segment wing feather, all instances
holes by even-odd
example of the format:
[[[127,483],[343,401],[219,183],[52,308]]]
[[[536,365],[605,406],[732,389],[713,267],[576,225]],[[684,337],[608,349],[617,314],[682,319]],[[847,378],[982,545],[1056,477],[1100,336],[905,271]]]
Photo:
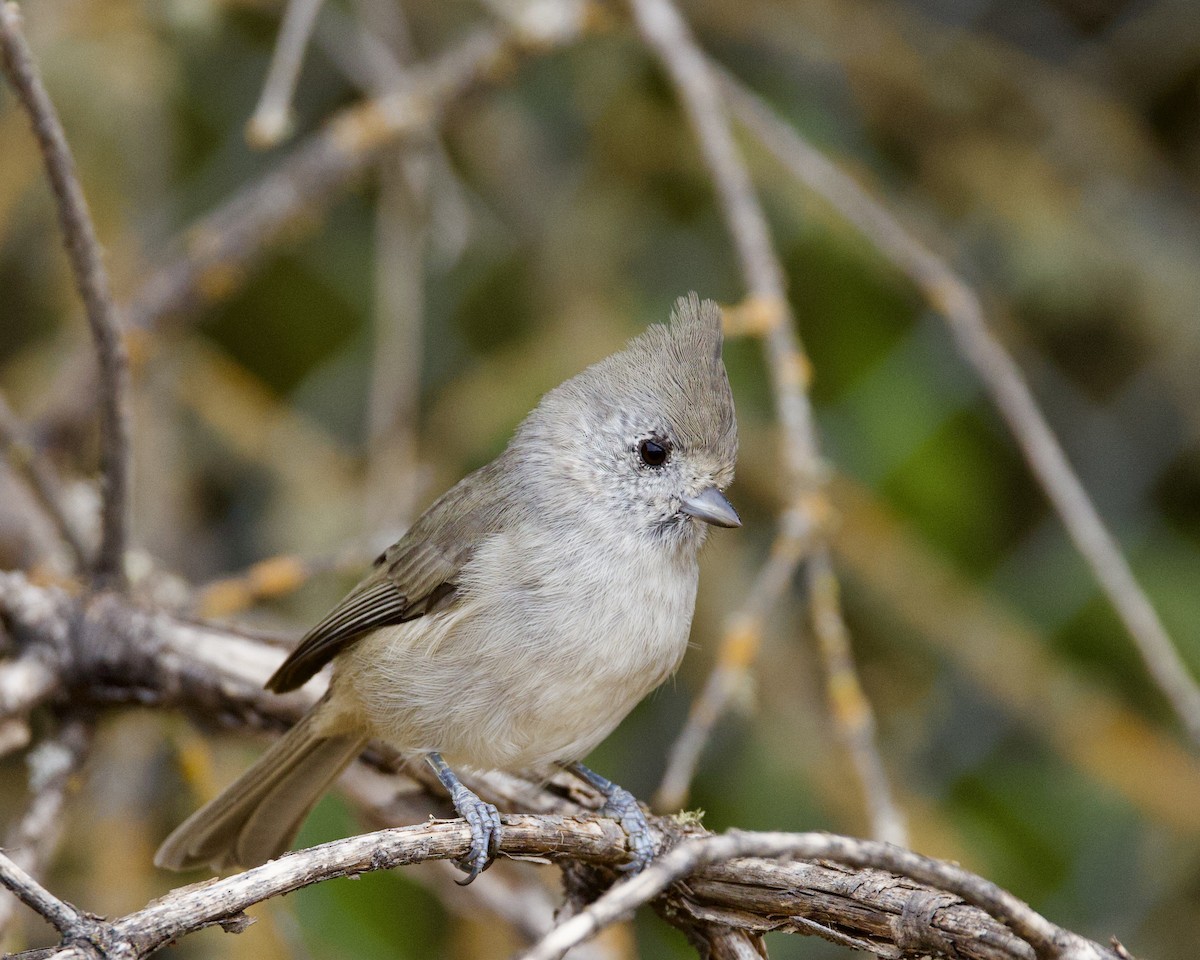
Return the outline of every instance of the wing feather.
[[[373,629],[406,622],[452,605],[458,599],[457,576],[485,537],[500,529],[501,509],[494,494],[496,474],[504,469],[504,456],[465,478],[433,504],[398,542],[381,555],[371,573],[301,639],[299,645],[267,682],[266,689],[281,693],[299,688],[333,658]]]

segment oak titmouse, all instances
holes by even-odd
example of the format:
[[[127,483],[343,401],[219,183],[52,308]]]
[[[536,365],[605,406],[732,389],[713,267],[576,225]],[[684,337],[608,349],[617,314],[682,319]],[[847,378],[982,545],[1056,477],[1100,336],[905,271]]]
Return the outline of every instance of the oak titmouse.
[[[697,555],[708,525],[739,526],[740,520],[722,492],[733,479],[737,442],[732,396],[723,363],[719,308],[693,294],[677,301],[669,326],[653,325],[620,351],[549,391],[519,427],[505,452],[443,494],[376,562],[371,572],[299,644],[266,685],[276,693],[296,689],[332,661],[332,677],[326,695],[238,780],[174,831],[155,855],[162,868],[253,866],[285,851],[321,793],[373,737],[430,762],[472,830],[473,846],[459,864],[473,879],[495,856],[501,828],[498,813],[457,780],[452,765],[481,769],[535,769],[557,762],[596,785],[629,834],[633,867],[643,866],[652,851],[644,817],[633,796],[577,763],[679,665],[687,645],[697,586]]]

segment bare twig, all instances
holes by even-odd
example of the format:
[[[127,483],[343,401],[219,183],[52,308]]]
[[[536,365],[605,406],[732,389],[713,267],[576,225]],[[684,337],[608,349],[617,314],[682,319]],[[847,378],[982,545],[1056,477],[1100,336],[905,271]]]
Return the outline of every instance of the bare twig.
[[[39,453],[24,427],[8,404],[4,396],[0,394],[0,448],[14,469],[23,479],[62,540],[67,546],[80,570],[86,570],[90,562],[88,549],[64,505],[62,488],[56,470]]]
[[[912,631],[986,697],[1056,750],[1064,760],[1106,790],[1121,796],[1145,817],[1186,835],[1200,834],[1200,757],[1190,743],[1138,712],[1113,691],[1079,676],[1068,660],[1050,652],[1043,636],[1005,604],[942,558],[870,492],[846,477],[836,476],[831,491],[842,512],[835,550],[869,596],[884,605],[888,622]]]
[[[100,248],[65,135],[22,32],[20,8],[14,1],[0,5],[0,42],[4,71],[30,118],[46,166],[78,292],[83,300],[97,355],[100,376],[101,434],[101,471],[103,500],[101,541],[92,570],[99,586],[124,587],[124,558],[128,537],[130,456],[129,452],[128,359]]]
[[[778,414],[783,430],[787,485],[794,508],[811,511],[821,500],[812,494],[820,475],[820,459],[811,405],[805,390],[809,367],[801,350],[785,290],[782,268],[772,246],[766,220],[733,138],[723,103],[707,59],[671,0],[630,0],[634,18],[647,44],[653,49],[674,84],[708,164],[756,311],[765,315],[763,340]],[[903,819],[893,801],[875,741],[873,714],[855,669],[836,592],[827,588],[832,568],[826,543],[818,542],[812,547],[807,576],[811,585],[822,589],[813,593],[812,625],[826,668],[826,682],[833,720],[853,761],[868,809],[874,837],[902,844],[906,840]],[[800,561],[804,545],[788,544],[782,552]],[[821,517],[813,516],[804,527],[817,527]],[[779,536],[787,537],[787,526],[782,526]]]
[[[0,851],[0,884],[11,892],[20,900],[52,924],[55,928],[64,933],[73,929],[82,918],[82,914],[69,904],[57,898],[4,853]]]
[[[403,534],[404,527],[386,525],[367,533],[330,552],[311,556],[281,554],[258,561],[241,571],[218,578],[196,588],[194,600],[189,609],[198,616],[210,619],[230,616],[265,600],[276,599],[289,595],[300,589],[314,577],[327,573],[341,573],[359,571],[373,560],[385,547],[394,542]]]
[[[772,546],[769,558],[759,572],[742,607],[727,622],[714,667],[702,692],[692,703],[685,726],[671,747],[665,772],[654,798],[654,808],[663,813],[685,807],[701,753],[709,741],[714,727],[743,683],[743,679],[757,656],[765,621],[776,601],[787,589],[801,557],[811,546],[811,511],[788,508],[781,517],[781,529]]]
[[[657,859],[638,875],[614,887],[587,908],[559,925],[523,956],[521,960],[558,960],[571,948],[639,906],[661,895],[674,883],[711,864],[747,857],[771,858],[796,857],[833,861],[855,867],[887,870],[956,895],[998,919],[1031,946],[1039,960],[1115,960],[1115,952],[1055,926],[1018,899],[984,879],[950,863],[933,860],[889,844],[824,834],[732,833],[687,841]]]
[[[367,518],[369,529],[382,524],[408,525],[418,501],[417,420],[420,392],[424,310],[424,276],[429,237],[429,219],[437,141],[433,137],[418,148],[399,152],[379,165],[379,189],[375,221],[374,344],[368,411]],[[395,5],[361,5],[359,13],[382,27],[382,33],[390,38],[396,60],[393,69],[403,69],[398,61],[412,54],[406,22]]]
[[[577,40],[588,26],[582,1],[540,5],[525,18],[500,31],[485,30],[474,33],[427,65],[412,68],[407,86],[339,113],[320,131],[301,144],[266,178],[249,186],[187,231],[186,251],[152,275],[126,310],[129,324],[137,328],[152,327],[231,294],[240,287],[252,266],[273,246],[315,220],[334,199],[399,144],[427,137],[449,109],[479,87],[499,83],[511,75],[513,63],[534,54],[552,51]]]
[[[415,50],[402,7],[387,0],[356,0],[352,8],[358,15],[352,18],[335,6],[325,9],[316,37],[343,74],[363,92],[376,97],[407,85]],[[426,217],[429,251],[437,263],[448,264],[457,260],[469,238],[471,217],[466,198],[467,189],[459,178],[439,136],[435,134],[413,151],[417,162],[431,165]]]
[[[3,849],[11,861],[32,877],[40,875],[53,854],[63,828],[63,810],[71,781],[87,754],[91,741],[91,732],[86,723],[71,721],[54,737],[39,744],[28,757],[31,798],[25,813],[4,838]],[[0,941],[14,916],[15,900],[0,899]]]
[[[286,596],[301,588],[313,577],[341,566],[339,556],[330,555],[314,558],[307,558],[291,554],[280,554],[255,563],[244,570],[212,581],[197,588],[191,608],[199,616],[206,618],[226,617],[244,610],[264,600]],[[367,562],[370,557],[360,559],[356,552],[353,563]]]
[[[258,102],[246,128],[247,141],[254,147],[265,149],[276,145],[289,135],[292,125],[292,101],[307,46],[323,0],[289,0],[285,8],[267,76]]]
[[[856,181],[832,163],[734,77],[722,71],[723,93],[741,121],[793,176],[820,195],[917,286],[947,322],[958,348],[979,376],[1072,539],[1129,632],[1149,672],[1194,742],[1200,745],[1200,690],[1108,528],[1104,523],[1047,422],[1017,364],[988,327],[979,296],[944,261],[920,241]]]
[[[366,491],[368,527],[406,525],[411,521],[419,493],[416,428],[420,389],[424,256],[427,245],[427,212],[430,156],[411,152],[380,165],[381,180],[376,222],[374,337],[368,419],[368,457]]]

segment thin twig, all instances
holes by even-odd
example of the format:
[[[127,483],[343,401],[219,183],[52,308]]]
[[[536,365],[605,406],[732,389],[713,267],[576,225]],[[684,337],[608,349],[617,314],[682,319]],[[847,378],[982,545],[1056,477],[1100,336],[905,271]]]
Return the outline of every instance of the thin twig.
[[[288,136],[292,127],[292,101],[307,46],[324,0],[289,0],[285,8],[267,76],[258,102],[246,128],[246,139],[253,147],[263,149],[275,146]]]
[[[734,142],[726,111],[706,56],[671,0],[630,0],[634,18],[647,44],[653,49],[674,84],[713,177],[721,205],[755,309],[765,315],[763,342],[783,437],[788,490],[795,508],[812,510],[821,500],[813,495],[821,470],[813,413],[805,388],[810,367],[800,347],[784,286],[783,271],[772,245],[767,224],[746,168]],[[905,841],[904,821],[893,800],[875,741],[873,714],[856,671],[836,593],[826,590],[812,612],[812,625],[826,668],[826,682],[832,717],[856,768],[875,837],[902,845]],[[825,542],[814,543],[809,563],[809,581],[823,584],[832,566]],[[843,709],[848,698],[854,702],[854,711]],[[803,550],[788,550],[799,562]],[[808,524],[816,528],[821,517],[813,516]]]
[[[239,289],[255,264],[274,246],[313,222],[345,190],[399,144],[427,138],[449,109],[479,87],[498,84],[512,76],[513,65],[531,56],[548,53],[578,40],[589,26],[582,2],[544,4],[501,31],[483,30],[474,33],[427,64],[411,70],[407,86],[340,112],[320,131],[302,143],[271,174],[245,188],[186,232],[185,252],[153,273],[126,310],[131,328],[150,328],[194,311]]]
[[[41,874],[53,854],[63,828],[63,811],[71,782],[87,754],[91,743],[91,731],[87,724],[70,720],[56,736],[39,744],[28,756],[31,798],[24,814],[4,837],[3,849],[12,862],[29,875],[35,877]],[[0,941],[15,915],[15,900],[0,899]]]
[[[987,880],[950,863],[933,860],[889,844],[819,833],[801,834],[731,832],[724,835],[687,841],[656,859],[638,875],[614,887],[580,913],[563,922],[523,956],[521,960],[557,960],[572,948],[629,912],[659,896],[673,884],[707,865],[748,857],[769,858],[796,857],[837,862],[854,867],[886,870],[954,894],[998,919],[1032,947],[1039,960],[1115,960],[1115,952],[1055,926],[1017,898]]]
[[[376,529],[381,525],[404,526],[410,523],[419,495],[416,426],[420,393],[424,264],[428,238],[427,223],[428,193],[430,184],[429,155],[410,152],[381,164],[375,235],[375,300],[373,322],[374,341],[368,411],[366,514],[368,529]]]
[[[410,65],[417,54],[401,6],[386,0],[356,0],[352,7],[358,16],[352,17],[336,6],[326,7],[316,34],[326,53],[351,83],[370,96],[381,96],[408,83]],[[431,162],[427,218],[428,242],[432,260],[440,266],[450,265],[458,259],[469,238],[471,216],[466,197],[468,191],[458,176],[438,132],[431,131],[427,141],[419,144],[413,151],[421,162]]]
[[[316,555],[279,554],[254,563],[241,571],[217,578],[196,588],[189,611],[202,618],[222,618],[245,610],[260,602],[288,596],[306,585],[312,578],[328,573],[361,572],[382,550],[402,536],[405,527],[385,525],[350,541],[339,549]]]
[[[1080,676],[1071,661],[1048,650],[1044,635],[1017,615],[1007,604],[924,543],[878,496],[845,476],[834,477],[832,495],[842,509],[836,547],[840,559],[874,602],[881,602],[888,623],[912,632],[985,698],[1023,728],[1028,729],[1100,789],[1120,795],[1148,821],[1164,824],[1183,835],[1200,835],[1200,756],[1190,743],[1138,711],[1114,690]]]
[[[58,899],[4,853],[0,851],[0,885],[8,889],[20,900],[64,933],[72,929],[83,917],[74,907],[64,901]]]
[[[652,803],[657,811],[666,812],[682,809],[686,804],[701,754],[710,739],[714,727],[727,710],[758,654],[765,622],[776,601],[787,590],[800,559],[810,549],[813,531],[810,527],[812,511],[789,508],[784,513],[767,561],[760,570],[742,607],[728,619],[714,666],[700,695],[693,700],[685,726],[670,748],[665,771]]]
[[[66,509],[61,482],[54,467],[40,454],[25,428],[7,402],[0,394],[0,448],[17,474],[23,479],[62,540],[69,549],[79,570],[86,570],[90,563],[89,552],[81,534]]]
[[[961,353],[979,376],[1018,444],[1035,477],[1060,516],[1070,536],[1128,630],[1148,670],[1194,742],[1200,745],[1200,686],[1196,682],[1066,456],[1015,361],[988,327],[979,296],[938,256],[922,243],[861,185],[831,162],[734,77],[722,70],[723,92],[741,122],[794,177],[821,196],[918,287],[947,323]]]
[[[130,454],[129,450],[128,359],[101,251],[61,123],[42,81],[21,28],[21,10],[14,1],[0,5],[0,49],[5,73],[28,114],[46,166],[78,292],[83,300],[97,355],[100,376],[101,470],[103,500],[101,541],[92,571],[99,586],[124,588],[124,559],[128,535]]]
[[[378,168],[379,186],[375,224],[375,259],[372,369],[368,408],[368,452],[366,486],[366,516],[369,530],[382,524],[408,526],[418,501],[417,422],[421,385],[425,264],[429,241],[429,216],[437,141],[431,137],[427,142],[384,159]],[[374,6],[359,10],[360,16],[370,17],[391,38],[397,69],[412,53],[408,29],[399,8]]]

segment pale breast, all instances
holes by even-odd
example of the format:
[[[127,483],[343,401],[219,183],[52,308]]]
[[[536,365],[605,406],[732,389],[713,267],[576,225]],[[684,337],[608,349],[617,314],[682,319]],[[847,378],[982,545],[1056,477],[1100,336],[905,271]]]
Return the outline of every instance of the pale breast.
[[[404,750],[439,750],[452,762],[482,768],[517,768],[580,758],[605,737],[635,705],[676,669],[686,649],[696,591],[696,560],[645,548],[645,544],[573,530],[549,532],[541,525],[494,536],[483,543],[459,580],[462,603],[451,610],[369,635],[349,650],[338,666],[339,685],[352,687],[363,714],[378,735]]]

